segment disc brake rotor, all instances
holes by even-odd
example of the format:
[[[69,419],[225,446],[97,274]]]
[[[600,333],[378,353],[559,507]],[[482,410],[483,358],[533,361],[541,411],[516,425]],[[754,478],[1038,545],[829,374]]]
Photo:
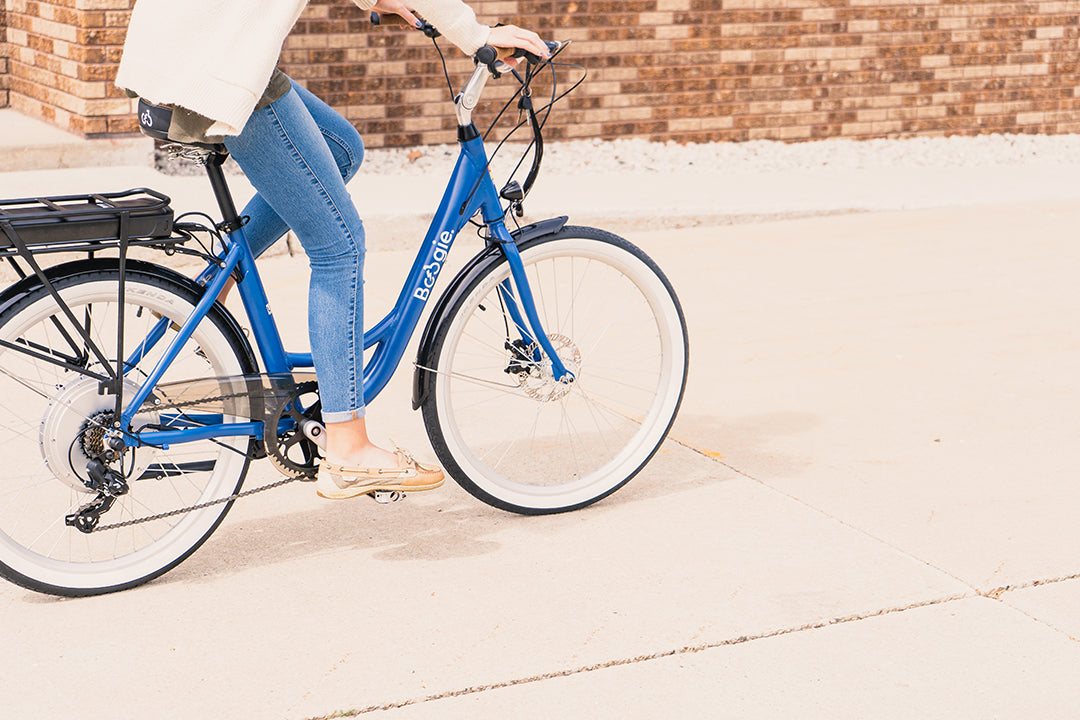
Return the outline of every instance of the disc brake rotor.
[[[514,358],[506,372],[516,375],[520,389],[529,397],[539,401],[548,402],[560,399],[570,392],[573,383],[555,379],[551,361],[539,349],[539,344],[535,341],[527,346],[522,347],[514,345],[511,349]],[[581,362],[581,352],[570,338],[560,334],[549,334],[548,338],[562,363],[575,379],[579,377]],[[540,362],[532,361],[539,355],[544,356]]]

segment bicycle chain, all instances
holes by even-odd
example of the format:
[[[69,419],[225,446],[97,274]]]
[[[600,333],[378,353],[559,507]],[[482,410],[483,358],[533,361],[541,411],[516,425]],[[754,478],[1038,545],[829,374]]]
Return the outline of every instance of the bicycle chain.
[[[132,526],[170,517],[222,504],[287,484],[302,479],[313,479],[313,476],[290,477],[249,490],[238,492],[226,497],[166,512],[140,518],[95,527],[91,532],[98,532]],[[249,396],[249,393],[236,393],[183,402],[171,402],[166,405],[150,405],[154,411],[175,409],[236,398]]]
[[[91,532],[97,532],[122,528],[166,518],[228,502],[293,482],[300,478],[288,477],[285,479],[256,488],[233,494],[227,497],[167,512],[112,524],[98,526]]]
[[[175,409],[185,407],[226,400],[241,397],[247,397],[251,393],[233,393],[235,394],[222,395],[214,397],[202,398],[196,400],[186,401],[173,401],[166,404],[152,405],[152,403],[148,408],[144,402],[144,407],[151,411],[159,411],[163,409]]]

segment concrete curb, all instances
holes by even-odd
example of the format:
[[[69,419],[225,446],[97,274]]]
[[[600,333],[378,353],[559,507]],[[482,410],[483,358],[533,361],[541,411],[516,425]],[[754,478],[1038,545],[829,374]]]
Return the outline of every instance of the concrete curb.
[[[0,113],[0,167],[6,172],[53,169],[149,164],[153,148],[153,140],[140,136],[120,138],[88,139],[71,134],[11,109],[2,109]]]

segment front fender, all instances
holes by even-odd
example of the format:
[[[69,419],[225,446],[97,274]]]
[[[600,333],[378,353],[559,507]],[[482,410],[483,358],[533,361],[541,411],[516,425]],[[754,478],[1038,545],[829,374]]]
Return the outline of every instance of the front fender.
[[[498,244],[493,242],[471,259],[453,279],[436,304],[428,320],[420,340],[414,372],[412,400],[412,409],[419,409],[426,397],[430,384],[430,372],[423,369],[431,367],[434,343],[441,327],[450,320],[449,312],[473,279],[486,273],[492,265],[500,261],[503,256]],[[537,222],[516,230],[510,234],[518,246],[535,239],[558,233],[568,222],[567,215]]]

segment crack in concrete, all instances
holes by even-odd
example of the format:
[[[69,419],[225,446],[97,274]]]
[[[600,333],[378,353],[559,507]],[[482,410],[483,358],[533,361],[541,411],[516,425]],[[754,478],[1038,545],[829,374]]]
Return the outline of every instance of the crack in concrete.
[[[315,720],[329,720],[333,718],[348,718],[379,711],[389,710],[513,687],[613,668],[647,662],[682,655],[694,654],[718,648],[740,645],[753,641],[766,639],[884,616],[971,598],[976,595],[969,593],[962,593],[912,603],[806,623],[755,634],[744,635],[713,642],[687,646],[556,671],[520,678],[441,692],[421,697],[359,708],[310,719]]]
[[[946,576],[971,589],[974,595],[994,600],[1059,633],[1075,642],[1080,642],[1080,638],[1075,637],[1050,622],[1037,617],[1006,601],[1003,596],[1008,592],[1071,580],[1080,579],[1080,573],[1050,578],[1037,579],[1017,584],[1008,584],[989,589],[981,589],[956,575],[887,541],[832,514],[743,471],[724,461],[717,453],[700,448],[688,441],[669,435],[668,439],[683,447],[704,457],[765,488],[783,496],[897,552]]]
[[[988,590],[979,592],[979,594],[994,599],[998,599],[1003,593],[1024,589],[1063,582],[1067,581],[1080,579],[1080,573],[1067,575],[1050,578],[1037,579],[1022,583],[1016,584],[1009,584]]]
[[[689,442],[669,435],[669,440],[722,466],[741,476],[806,507],[913,560],[956,580],[971,591],[865,612],[831,618],[754,634],[744,635],[713,642],[692,645],[520,678],[450,690],[425,696],[353,709],[310,719],[321,720],[356,717],[378,711],[385,711],[561,678],[683,655],[694,654],[710,650],[875,618],[977,597],[994,600],[1076,641],[1080,641],[1062,630],[1006,602],[1003,598],[1007,592],[1079,579],[1080,573],[1050,578],[1037,579],[1018,584],[1010,584],[982,591],[960,578],[878,537],[767,483],[723,461],[717,453],[700,448]]]
[[[1048,621],[1036,616],[1025,610],[1007,601],[1006,594],[1010,592],[1080,579],[1080,573],[1056,577],[1039,579],[1018,584],[1007,584],[978,594],[982,596],[996,601],[1040,624],[1064,636],[1074,642],[1080,643],[1080,637],[1075,636],[1063,629]]]
[[[975,594],[981,592],[975,586],[952,573],[924,559],[917,556],[874,534],[832,514],[827,511],[772,485],[765,481],[739,469],[721,459],[718,454],[698,447],[687,441],[669,435],[668,439],[677,444],[708,459],[765,488],[805,507],[847,528],[889,548],[910,559],[946,576],[967,587]]]
[[[1035,580],[1022,584],[1005,586],[991,590],[962,593],[883,608],[873,611],[831,618],[754,634],[743,635],[722,640],[666,650],[509,680],[472,686],[405,700],[368,706],[310,719],[321,720],[356,717],[378,711],[385,711],[540,682],[683,655],[688,655],[731,646],[875,618],[977,597],[996,600],[1075,641],[1080,641],[1056,627],[1004,602],[1001,597],[1005,592],[1080,579],[1079,574]]]

